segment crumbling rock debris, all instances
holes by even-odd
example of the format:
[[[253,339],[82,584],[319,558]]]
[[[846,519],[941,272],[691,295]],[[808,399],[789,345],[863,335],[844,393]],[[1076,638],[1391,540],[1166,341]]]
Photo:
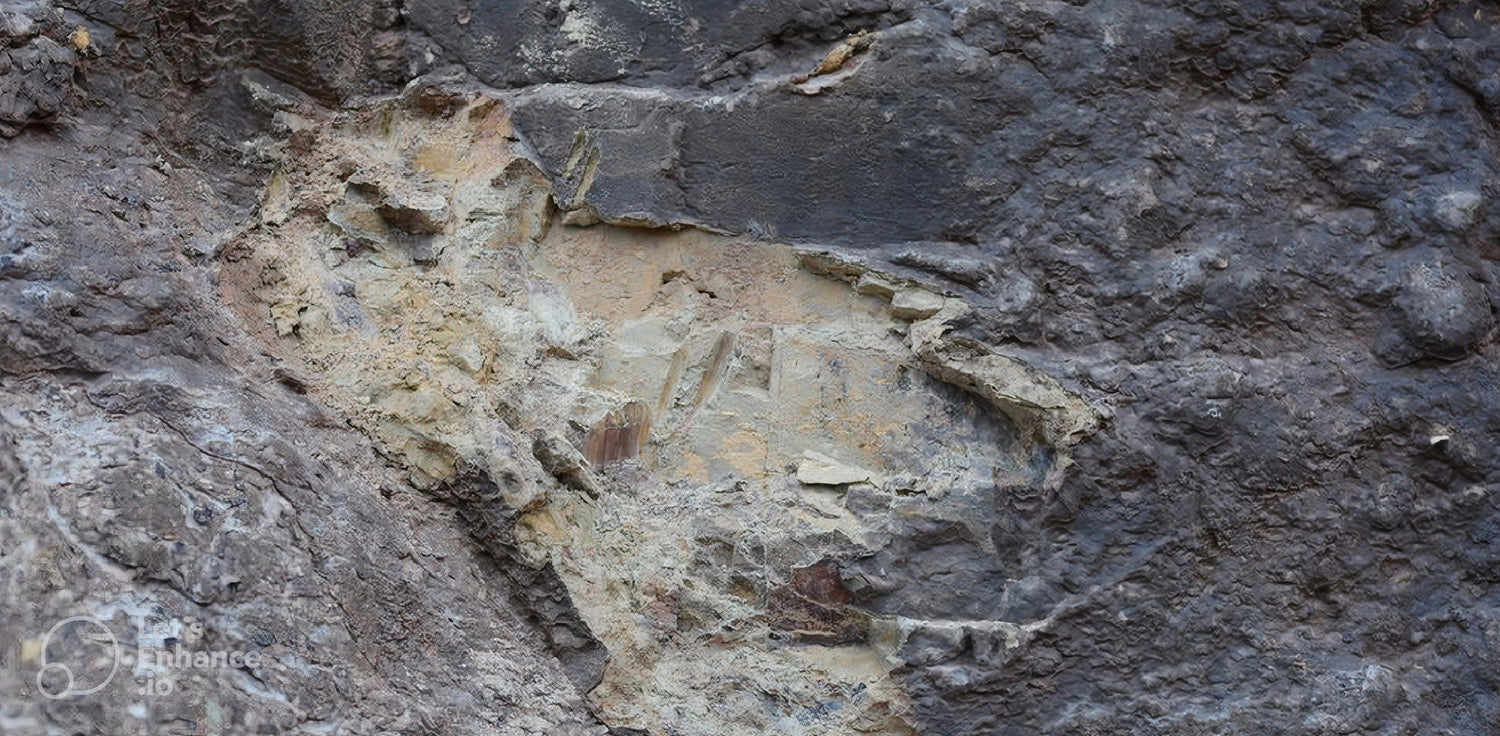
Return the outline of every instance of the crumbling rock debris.
[[[564,437],[552,432],[538,431],[533,444],[533,454],[546,470],[566,485],[594,497],[600,493],[599,483],[591,470],[590,463],[604,462],[603,458],[586,458]],[[629,438],[637,454],[641,443],[641,433],[635,430]],[[635,457],[634,453],[626,457]]]
[[[684,726],[672,704],[699,710],[756,682],[761,712],[792,711],[798,732],[860,733],[872,722],[908,730],[910,710],[869,632],[896,620],[863,612],[842,576],[905,534],[903,519],[920,518],[924,526],[966,524],[998,474],[1037,484],[1064,468],[1071,425],[1052,432],[1043,413],[996,414],[995,396],[1031,396],[1024,383],[1047,380],[1039,372],[1006,374],[953,362],[953,376],[984,375],[984,384],[925,379],[928,342],[944,344],[963,302],[845,255],[802,253],[784,244],[691,231],[668,238],[610,225],[567,228],[537,194],[550,186],[510,131],[506,106],[483,94],[450,95],[440,122],[430,119],[426,86],[417,83],[398,99],[310,129],[297,143],[302,159],[282,158],[264,209],[284,213],[245,233],[234,247],[246,254],[221,277],[243,319],[295,339],[297,355],[319,376],[317,393],[371,430],[424,487],[476,489],[459,503],[481,545],[503,564],[523,609],[611,726],[668,730]],[[430,235],[430,260],[414,260],[378,205],[419,182],[444,182],[428,210],[448,213]],[[712,717],[724,733],[759,733],[769,717],[737,712]],[[838,696],[773,688],[789,676],[841,682]],[[333,203],[328,209],[290,206],[292,196]],[[415,329],[415,343],[391,342],[385,335]],[[1039,395],[1066,397],[1064,389],[1048,383]],[[329,228],[360,241],[359,254]]]

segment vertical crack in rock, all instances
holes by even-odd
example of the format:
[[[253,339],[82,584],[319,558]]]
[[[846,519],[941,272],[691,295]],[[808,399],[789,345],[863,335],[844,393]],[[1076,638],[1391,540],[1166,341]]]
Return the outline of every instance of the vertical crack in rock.
[[[335,407],[465,518],[476,541],[498,562],[568,673],[611,725],[657,733],[911,733],[911,704],[895,672],[943,630],[1019,631],[1033,624],[984,620],[922,624],[940,618],[909,599],[928,565],[943,562],[992,574],[997,487],[1050,488],[1067,465],[1066,448],[1101,422],[1100,413],[1039,370],[948,333],[964,302],[833,253],[699,231],[557,225],[549,181],[525,157],[504,108],[493,100],[415,85],[403,96],[319,120],[292,120],[287,157],[268,189],[260,223],[234,243],[219,285],[270,341],[282,340],[305,392]],[[593,157],[582,140],[573,167],[585,187]]]

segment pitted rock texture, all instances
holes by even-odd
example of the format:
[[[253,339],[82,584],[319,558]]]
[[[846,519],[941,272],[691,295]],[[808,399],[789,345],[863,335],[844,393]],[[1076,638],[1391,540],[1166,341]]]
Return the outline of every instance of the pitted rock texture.
[[[1020,0],[895,3],[288,2],[10,3],[0,14],[0,170],[0,479],[5,609],[0,724],[7,733],[294,732],[602,733],[607,723],[665,734],[682,722],[787,731],[843,728],[928,734],[1488,733],[1500,721],[1496,382],[1498,7],[1478,2],[1188,3]],[[969,406],[951,436],[996,439],[951,483],[905,488],[899,471],[834,443],[793,449],[709,498],[697,469],[652,486],[686,412],[704,439],[773,425],[723,417],[752,409],[757,364],[798,321],[746,329],[708,308],[764,272],[707,267],[748,244],[760,263],[783,263],[907,335],[854,333],[879,366],[908,365],[916,410]],[[62,615],[202,619],[209,647],[268,646],[281,670],[189,674],[174,698],[141,702],[135,680],[90,698],[51,702],[35,692],[39,638]],[[487,96],[503,114],[493,147],[517,156],[473,167],[499,182],[460,192],[447,177],[450,118]],[[642,303],[613,309],[546,254],[632,253],[655,280]],[[688,581],[730,591],[747,569],[764,574],[762,642],[697,640],[723,616],[721,598],[684,594]],[[878,533],[877,546],[821,537],[771,566],[742,533],[798,540],[796,515]],[[487,265],[491,295],[452,264],[517,233],[540,233],[532,251]],[[649,508],[719,497],[758,511],[703,513],[747,528],[691,528]],[[712,647],[752,653],[741,688],[698,676]],[[538,389],[470,391],[499,370],[526,377]],[[802,671],[829,674],[768,689],[756,685],[800,658]],[[633,271],[608,257],[588,275],[602,287]],[[652,321],[687,312],[686,333],[652,332]],[[1082,405],[1104,419],[1096,431],[1071,432]],[[924,462],[945,457],[940,437],[910,450]],[[466,311],[506,295],[514,311]],[[974,468],[1013,469],[978,484]],[[342,135],[364,152],[327,148]],[[914,518],[892,511],[922,497]]]

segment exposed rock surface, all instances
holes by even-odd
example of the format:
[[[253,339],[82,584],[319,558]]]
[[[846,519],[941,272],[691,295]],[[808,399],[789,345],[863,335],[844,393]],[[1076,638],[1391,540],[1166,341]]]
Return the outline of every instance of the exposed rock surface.
[[[0,7],[0,727],[6,733],[576,733],[581,734],[1488,733],[1500,719],[1500,421],[1496,361],[1500,8],[1481,3],[843,2],[225,2],[61,3],[29,0]],[[260,654],[255,666],[181,667],[150,659],[171,648]],[[79,614],[95,617],[123,648],[114,671],[99,627],[49,628]]]
[[[524,566],[557,576],[572,604],[539,612],[553,651],[611,724],[654,732],[789,733],[908,732],[914,715],[898,679],[904,608],[877,616],[855,606],[856,596],[881,599],[891,574],[873,560],[916,527],[960,529],[988,549],[996,481],[1039,487],[1061,476],[1065,449],[1099,424],[1098,412],[1048,378],[949,333],[963,303],[825,252],[691,231],[652,234],[604,225],[582,230],[556,222],[545,177],[522,153],[504,105],[484,95],[450,95],[439,108],[421,106],[435,91],[418,84],[384,105],[306,123],[298,151],[280,161],[256,226],[228,244],[218,282],[245,322],[296,340],[285,357],[310,379],[308,391],[378,438],[428,483],[442,484],[472,468],[505,479],[491,494],[511,510],[503,529]]]

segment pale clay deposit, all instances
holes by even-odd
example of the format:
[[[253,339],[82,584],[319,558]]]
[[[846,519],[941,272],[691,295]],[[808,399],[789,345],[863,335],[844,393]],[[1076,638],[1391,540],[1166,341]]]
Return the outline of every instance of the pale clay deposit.
[[[994,483],[1043,485],[1066,464],[1064,449],[1099,420],[1096,411],[1048,378],[976,345],[949,343],[944,325],[966,307],[923,286],[868,271],[832,254],[690,230],[666,235],[601,225],[583,229],[557,223],[546,181],[518,148],[503,106],[481,96],[455,98],[440,120],[403,104],[321,120],[290,120],[307,149],[282,163],[266,194],[262,221],[228,247],[241,255],[225,272],[226,298],[251,322],[297,340],[295,358],[311,389],[389,446],[418,475],[447,481],[464,462],[524,479],[502,493],[519,515],[515,535],[532,565],[553,564],[588,628],[609,649],[608,663],[591,695],[611,724],[682,734],[907,733],[908,704],[887,673],[899,664],[907,637],[926,626],[1013,630],[1002,646],[1014,647],[1027,622],[926,622],[863,615],[795,588],[792,574],[854,549],[872,556],[909,520],[969,526]],[[645,435],[639,445],[603,458],[582,457],[600,433],[627,431],[626,406]],[[1041,446],[1059,455],[1040,468],[1032,457]]]

